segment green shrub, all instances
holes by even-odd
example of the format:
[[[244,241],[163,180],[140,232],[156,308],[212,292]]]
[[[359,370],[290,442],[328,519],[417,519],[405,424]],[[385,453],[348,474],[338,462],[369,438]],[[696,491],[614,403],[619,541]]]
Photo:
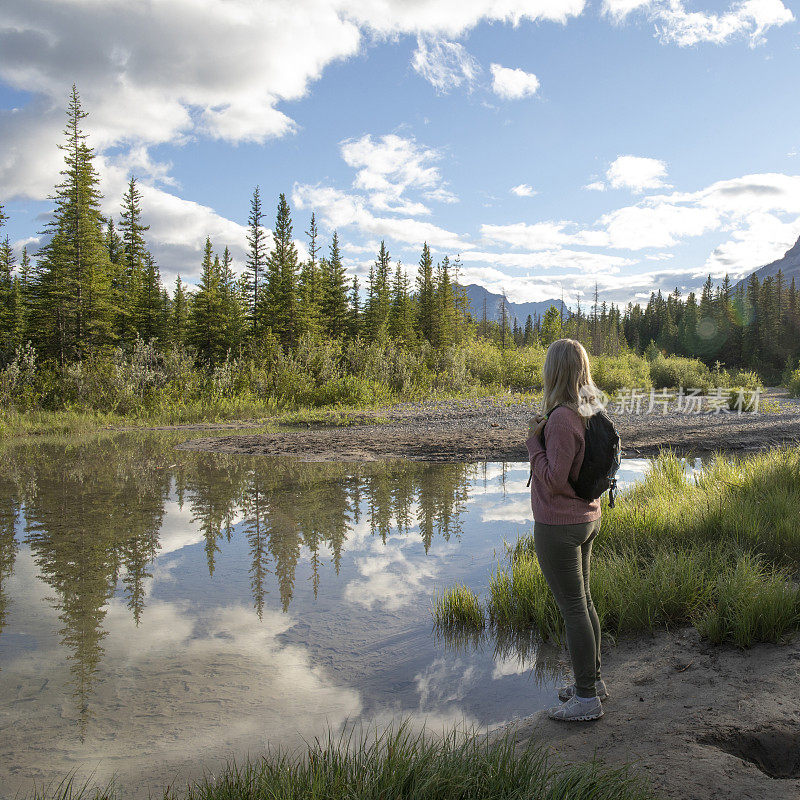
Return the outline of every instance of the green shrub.
[[[598,387],[611,396],[623,389],[650,389],[652,385],[648,363],[645,359],[632,353],[626,353],[616,356],[594,356],[590,358],[593,379]]]
[[[707,366],[697,359],[678,357],[667,357],[659,354],[649,363],[649,372],[653,387],[658,389],[683,387],[687,389],[696,388],[701,389],[704,393],[709,391],[714,383],[712,376]]]
[[[791,396],[796,397],[800,397],[800,367],[791,373],[786,384],[787,387]]]

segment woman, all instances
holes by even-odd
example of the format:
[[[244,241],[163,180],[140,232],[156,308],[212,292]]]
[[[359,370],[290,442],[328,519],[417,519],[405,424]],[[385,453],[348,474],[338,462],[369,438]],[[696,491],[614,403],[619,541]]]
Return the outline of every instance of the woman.
[[[602,701],[609,695],[601,676],[601,636],[599,620],[591,598],[589,584],[592,543],[600,527],[600,501],[589,502],[578,497],[569,481],[577,478],[584,457],[586,424],[589,416],[599,408],[599,392],[592,381],[587,353],[579,341],[561,338],[548,347],[543,372],[543,412],[531,420],[527,444],[531,465],[531,500],[534,519],[534,537],[536,554],[543,574],[556,600],[565,623],[567,644],[575,678],[574,685],[563,687],[559,694],[562,704],[549,710],[548,715],[552,719],[568,721],[595,720],[603,715]]]

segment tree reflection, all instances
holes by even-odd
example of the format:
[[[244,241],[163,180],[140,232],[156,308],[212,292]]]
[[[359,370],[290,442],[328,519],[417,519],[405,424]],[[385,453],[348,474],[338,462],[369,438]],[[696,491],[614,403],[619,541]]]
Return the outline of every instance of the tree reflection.
[[[202,533],[208,572],[213,577],[223,542],[243,538],[249,550],[249,575],[253,606],[261,619],[271,588],[276,588],[280,606],[285,612],[293,599],[297,566],[307,560],[315,598],[328,566],[337,575],[348,539],[356,525],[366,525],[370,534],[384,541],[395,532],[410,534],[416,524],[426,553],[437,535],[446,540],[461,533],[461,517],[473,468],[463,464],[430,464],[410,462],[318,463],[174,451],[174,438],[132,434],[76,443],[39,443],[6,448],[0,475],[0,634],[9,602],[6,588],[18,547],[14,532],[18,519],[22,520],[22,541],[29,547],[41,577],[53,591],[50,600],[60,616],[59,640],[67,651],[82,737],[90,718],[90,700],[103,654],[104,622],[111,598],[120,595],[138,626],[145,611],[153,565],[159,550],[167,500],[189,507],[194,527]]]

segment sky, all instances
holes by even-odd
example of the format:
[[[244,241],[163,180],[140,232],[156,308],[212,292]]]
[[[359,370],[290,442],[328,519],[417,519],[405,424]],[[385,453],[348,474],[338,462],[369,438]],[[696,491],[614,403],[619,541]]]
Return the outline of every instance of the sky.
[[[800,237],[800,26],[797,12],[780,0],[748,0],[731,4],[704,0],[116,0],[4,0],[0,12],[0,201],[11,218],[5,230],[17,250],[37,248],[64,157],[60,151],[68,92],[74,81],[89,115],[84,124],[96,151],[106,214],[117,217],[126,182],[134,174],[142,190],[148,241],[166,283],[197,280],[206,235],[218,251],[230,246],[239,270],[245,265],[246,223],[253,189],[258,184],[270,227],[280,192],[289,200],[301,256],[311,213],[315,212],[325,248],[337,229],[348,271],[364,278],[382,240],[413,276],[424,241],[438,258],[461,255],[463,282],[478,283],[515,301],[590,299],[596,284],[601,298],[618,304],[645,301],[654,290],[687,292],[701,286],[706,276],[738,278],[782,255]]]

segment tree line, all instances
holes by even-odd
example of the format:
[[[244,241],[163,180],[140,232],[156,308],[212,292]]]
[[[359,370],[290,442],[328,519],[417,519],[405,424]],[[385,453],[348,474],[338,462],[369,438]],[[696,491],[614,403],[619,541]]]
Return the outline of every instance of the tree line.
[[[247,224],[247,255],[242,274],[237,277],[230,249],[205,239],[198,286],[190,291],[179,275],[171,293],[164,287],[157,262],[147,245],[141,194],[135,176],[129,179],[117,220],[103,215],[95,157],[81,124],[87,115],[74,85],[69,100],[62,149],[65,163],[52,197],[54,210],[34,259],[24,247],[18,265],[8,237],[0,243],[0,358],[7,363],[19,346],[31,341],[39,357],[62,364],[79,361],[115,346],[131,351],[139,339],[162,348],[189,347],[201,364],[216,365],[231,356],[295,349],[303,339],[393,340],[409,349],[426,342],[437,349],[455,346],[476,335],[493,340],[500,348],[545,345],[562,336],[578,338],[596,355],[651,348],[735,367],[780,370],[800,357],[800,311],[794,278],[788,286],[781,272],[760,282],[755,275],[735,287],[727,277],[715,288],[709,275],[700,295],[654,292],[645,307],[630,302],[624,310],[595,298],[588,310],[552,305],[543,315],[520,321],[510,315],[503,296],[497,321],[472,310],[460,281],[461,259],[446,256],[436,263],[427,243],[423,245],[413,284],[400,261],[394,263],[382,241],[364,287],[346,271],[336,230],[327,246],[322,242],[314,213],[305,232],[307,257],[300,259],[294,237],[291,210],[284,194],[280,195],[271,237],[264,225],[266,216],[258,186],[253,192]],[[0,204],[0,230],[8,219]]]
[[[142,215],[142,196],[134,176],[129,181],[117,221],[103,216],[93,151],[81,126],[87,115],[74,85],[68,105],[64,142],[60,146],[66,164],[51,199],[55,202],[51,220],[41,233],[45,242],[33,259],[24,247],[18,268],[7,236],[0,251],[0,335],[6,358],[23,342],[32,342],[40,356],[63,363],[83,359],[110,346],[132,347],[138,338],[163,346],[193,346],[200,361],[213,364],[224,360],[229,353],[254,352],[277,344],[294,349],[302,337],[392,338],[410,347],[425,339],[437,348],[459,343],[469,334],[468,304],[458,283],[459,260],[451,264],[448,256],[435,264],[430,248],[424,244],[413,288],[399,260],[394,266],[383,241],[363,292],[356,277],[349,281],[336,231],[327,249],[322,246],[314,214],[307,232],[308,258],[301,262],[293,236],[291,212],[284,193],[280,195],[271,243],[264,225],[265,216],[258,186],[253,193],[247,227],[247,258],[243,274],[237,278],[228,246],[218,249],[206,238],[198,287],[190,293],[178,275],[171,297],[162,283],[159,267],[147,246]],[[8,220],[0,205],[0,228]]]

